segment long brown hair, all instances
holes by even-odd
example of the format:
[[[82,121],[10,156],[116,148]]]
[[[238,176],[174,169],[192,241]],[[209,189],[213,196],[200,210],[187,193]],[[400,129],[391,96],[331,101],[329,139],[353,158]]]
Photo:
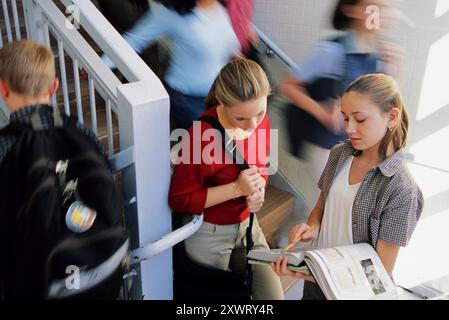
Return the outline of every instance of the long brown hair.
[[[226,107],[239,103],[246,102],[264,96],[268,96],[271,90],[267,76],[261,67],[255,62],[251,60],[242,58],[233,60],[223,67],[213,83],[205,102],[205,108],[208,109],[214,107],[221,103]]]
[[[386,159],[387,149],[391,141],[394,147],[395,151],[405,146],[407,142],[409,123],[409,119],[404,102],[396,82],[392,77],[380,73],[378,74],[369,74],[362,76],[357,79],[346,89],[345,93],[354,92],[367,95],[371,101],[379,107],[383,112],[387,112],[394,108],[399,109],[398,120],[393,128],[386,130],[386,133],[379,146],[379,154],[382,159]]]
[[[359,0],[339,0],[337,4],[333,13],[332,20],[332,24],[335,30],[346,30],[351,28],[351,24],[353,20],[353,19],[347,16],[344,12],[344,6],[353,6],[358,5],[363,1]]]

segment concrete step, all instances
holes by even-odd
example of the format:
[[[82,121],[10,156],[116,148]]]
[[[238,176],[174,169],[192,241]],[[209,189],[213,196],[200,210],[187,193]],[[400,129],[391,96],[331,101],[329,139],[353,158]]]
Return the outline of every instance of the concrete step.
[[[258,220],[271,249],[276,247],[274,240],[275,233],[279,230],[279,228],[293,212],[294,202],[294,196],[289,193],[269,185],[266,191],[264,204],[260,211],[257,214]]]

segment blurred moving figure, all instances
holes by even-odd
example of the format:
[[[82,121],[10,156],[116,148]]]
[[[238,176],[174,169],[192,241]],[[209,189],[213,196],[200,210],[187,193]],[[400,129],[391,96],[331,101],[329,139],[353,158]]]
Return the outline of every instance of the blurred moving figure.
[[[381,74],[369,74],[360,77],[346,89],[341,99],[341,108],[344,120],[345,131],[350,139],[333,147],[318,184],[321,191],[318,200],[310,214],[306,224],[302,223],[293,227],[290,233],[290,243],[300,237],[303,242],[312,241],[317,248],[328,248],[367,242],[375,249],[387,272],[391,277],[401,247],[407,246],[422,214],[424,203],[423,195],[408,169],[404,148],[407,142],[409,126],[409,119],[405,104],[397,84],[392,77]],[[327,299],[313,278],[287,269],[287,260],[284,256],[273,265],[273,270],[280,276],[292,276],[305,279],[303,300],[318,299]]]
[[[241,45],[243,55],[246,55],[250,52],[252,45],[256,43],[258,40],[257,36],[254,31],[251,24],[252,22],[254,7],[254,0],[225,0],[227,1],[222,1],[226,6],[228,10],[232,25]]]
[[[148,0],[97,0],[100,9],[104,15],[119,32],[124,32],[132,27],[141,16],[147,12],[150,8]]]
[[[358,77],[365,74],[383,72],[392,74],[397,65],[400,55],[399,49],[387,40],[390,8],[385,0],[339,0],[334,11],[332,19],[333,26],[336,30],[345,31],[342,35],[319,43],[309,56],[299,63],[299,67],[283,77],[279,86],[281,91],[292,103],[287,115],[290,144],[290,152],[296,156],[305,159],[310,167],[307,171],[311,176],[304,178],[311,182],[307,201],[309,205],[315,203],[319,194],[316,183],[328,157],[330,149],[339,142],[347,139],[343,126],[339,103],[339,97],[348,85]],[[367,22],[369,9],[371,5],[380,10],[382,19],[374,22],[380,25],[372,25]]]
[[[227,7],[233,28],[239,40],[242,49],[242,53],[245,57],[258,63],[263,68],[269,79],[270,83],[273,83],[273,81],[270,69],[264,59],[264,54],[259,51],[257,47],[259,40],[258,36],[252,26],[252,22],[254,9],[254,0],[222,0],[221,2]]]
[[[187,129],[192,123],[204,110],[204,101],[215,78],[221,69],[225,65],[240,52],[240,45],[232,27],[226,10],[217,0],[161,0],[162,7],[157,5],[138,22],[136,26],[124,34],[125,39],[133,49],[139,52],[162,37],[167,36],[172,42],[171,61],[164,79],[171,103],[170,115],[175,127]],[[114,64],[106,58],[108,64],[111,68]]]
[[[133,27],[140,18],[151,9],[148,0],[96,0],[97,3],[100,10],[109,22],[121,33],[125,32]],[[142,51],[140,55],[147,65],[161,78],[168,62],[163,59],[159,53],[158,44],[153,44]]]

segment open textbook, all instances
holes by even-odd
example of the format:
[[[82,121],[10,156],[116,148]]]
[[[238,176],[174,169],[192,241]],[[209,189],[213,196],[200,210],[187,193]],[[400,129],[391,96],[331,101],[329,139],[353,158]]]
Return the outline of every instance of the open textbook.
[[[323,249],[311,249],[294,252],[283,253],[281,249],[265,250],[251,250],[248,254],[248,259],[249,263],[270,263],[277,260],[281,256],[288,256],[288,269],[308,274],[306,267],[314,277],[328,300],[353,299],[397,299],[399,294],[398,290],[386,271],[380,259],[374,249],[368,244],[356,244],[352,245]]]
[[[287,268],[293,271],[300,272],[307,275],[311,275],[310,271],[304,260],[304,251],[290,252],[283,253],[281,249],[273,249],[269,250],[259,249],[254,249],[249,252],[247,256],[248,258],[248,263],[253,264],[270,264],[276,261],[279,257],[284,256],[288,257],[288,263]]]

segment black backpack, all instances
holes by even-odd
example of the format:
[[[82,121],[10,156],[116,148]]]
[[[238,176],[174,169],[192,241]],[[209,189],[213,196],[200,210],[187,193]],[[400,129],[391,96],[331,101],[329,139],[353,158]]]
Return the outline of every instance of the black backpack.
[[[306,86],[306,91],[311,98],[319,102],[323,102],[329,99],[335,99],[341,96],[341,95],[349,84],[361,75],[365,74],[378,72],[377,63],[377,58],[371,54],[359,53],[348,53],[348,49],[347,36],[339,36],[328,41],[342,45],[345,54],[344,73],[340,78],[321,77]],[[286,114],[289,142],[289,152],[298,157],[303,158],[302,149],[302,144],[304,140],[327,149],[331,149],[336,144],[347,139],[347,133],[335,134],[330,131],[310,114],[293,104],[288,103]]]
[[[16,141],[0,165],[0,243],[2,255],[0,262],[0,293],[3,299],[66,299],[73,298],[114,299],[118,297],[124,272],[128,263],[128,236],[122,225],[121,203],[107,159],[95,142],[79,129],[75,117],[61,116],[58,109],[47,106],[36,106],[32,113],[30,125],[11,123],[0,131],[0,135],[14,136]],[[41,115],[54,123],[48,128],[43,128]]]

